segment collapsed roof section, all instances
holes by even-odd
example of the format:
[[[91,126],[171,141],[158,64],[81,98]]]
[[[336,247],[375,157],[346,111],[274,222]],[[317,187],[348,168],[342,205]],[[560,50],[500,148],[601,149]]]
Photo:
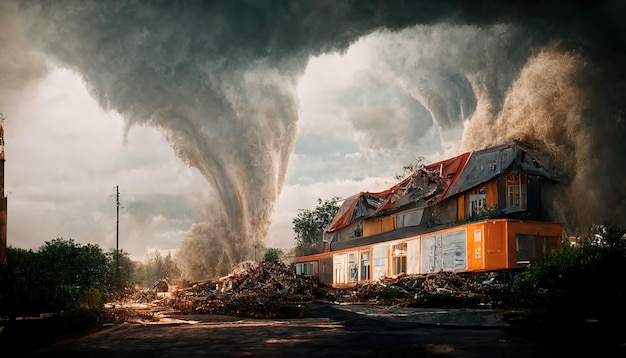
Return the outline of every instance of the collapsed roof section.
[[[469,152],[446,160],[419,167],[399,183],[384,191],[375,193],[367,192],[361,192],[345,199],[331,223],[327,228],[326,232],[331,232],[347,226],[354,221],[372,217],[386,215],[397,211],[402,207],[411,203],[411,207],[419,207],[433,205],[443,198],[449,187],[460,173],[470,154]]]
[[[332,232],[345,227],[358,220],[391,214],[407,208],[417,208],[435,205],[442,200],[464,192],[504,174],[523,172],[534,175],[542,176],[556,181],[556,177],[550,170],[550,162],[548,157],[541,154],[531,146],[516,139],[508,143],[482,150],[464,153],[446,160],[419,167],[399,183],[384,191],[375,193],[367,192],[360,192],[345,199],[330,225],[326,228],[325,232]]]

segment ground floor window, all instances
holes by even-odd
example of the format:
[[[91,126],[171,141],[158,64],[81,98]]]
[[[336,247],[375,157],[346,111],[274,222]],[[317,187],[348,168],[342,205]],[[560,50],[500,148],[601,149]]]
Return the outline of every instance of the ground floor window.
[[[357,282],[358,280],[358,266],[357,253],[356,251],[354,252],[350,252],[348,255],[348,282]]]
[[[407,243],[401,243],[392,246],[392,274],[396,275],[402,273],[407,273]]]
[[[364,249],[366,250],[361,250],[361,266],[360,279],[365,281],[370,280],[370,250],[368,249]]]
[[[296,275],[309,276],[316,276],[317,274],[317,263],[316,261],[312,261],[310,262],[296,263],[295,266],[296,271]]]
[[[541,236],[522,234],[518,234],[516,237],[516,243],[517,263],[530,263],[530,262],[546,258],[549,253],[553,250],[557,250],[560,238],[558,237]]]
[[[379,246],[373,248],[373,275],[374,273],[373,280],[379,280],[387,275],[387,246]]]

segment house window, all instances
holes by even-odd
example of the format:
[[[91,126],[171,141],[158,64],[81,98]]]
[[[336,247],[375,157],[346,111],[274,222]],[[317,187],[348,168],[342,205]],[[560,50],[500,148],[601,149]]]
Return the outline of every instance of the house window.
[[[304,275],[309,276],[317,276],[317,262],[315,261],[314,261],[307,263],[304,269]]]
[[[507,204],[507,208],[512,208],[520,210],[526,210],[527,204],[526,174],[523,173],[519,174],[510,174],[506,176]]]
[[[348,282],[357,282],[358,280],[358,268],[357,253],[355,250],[354,252],[350,252],[348,255]]]
[[[317,274],[317,263],[316,261],[312,261],[310,262],[300,263],[296,263],[295,267],[296,269],[296,273],[297,275],[308,276],[316,276]]]
[[[486,189],[483,187],[475,190],[474,194],[470,194],[469,198],[470,202],[470,215],[477,215],[480,213],[480,209],[486,206]]]
[[[304,263],[296,263],[295,266],[296,271],[296,275],[306,275],[306,264]]]
[[[364,281],[370,280],[370,251],[371,250],[367,249],[365,250],[361,250],[361,273],[360,278],[361,276],[361,280],[366,280]]]
[[[338,283],[341,284],[346,283],[346,256],[345,254],[343,255],[334,255],[333,257],[334,277],[334,283]]]
[[[392,274],[398,274],[407,272],[407,243],[397,244],[392,246]]]
[[[388,255],[387,257],[388,245],[373,247],[373,280],[379,280],[387,275],[387,265]]]
[[[516,260],[518,264],[525,264],[546,258],[551,251],[557,250],[560,238],[558,237],[539,236],[526,234],[518,234],[516,237]]]

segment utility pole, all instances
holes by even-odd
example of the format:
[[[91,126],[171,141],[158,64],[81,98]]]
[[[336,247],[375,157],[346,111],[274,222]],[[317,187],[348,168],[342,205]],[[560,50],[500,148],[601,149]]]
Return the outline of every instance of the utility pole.
[[[119,186],[116,186],[116,239],[116,272],[119,279],[119,209],[120,205],[119,198]]]

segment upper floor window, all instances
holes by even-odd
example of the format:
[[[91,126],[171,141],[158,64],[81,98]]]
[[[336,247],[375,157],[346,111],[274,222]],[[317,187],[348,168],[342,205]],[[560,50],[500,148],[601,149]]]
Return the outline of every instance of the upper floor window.
[[[521,173],[517,174],[507,174],[506,179],[507,200],[506,207],[508,208],[512,208],[520,210],[526,210],[527,206],[527,178],[525,173]]]
[[[481,208],[486,207],[486,189],[483,187],[475,190],[473,194],[470,194],[469,198],[470,202],[470,215],[477,215],[480,211]]]

